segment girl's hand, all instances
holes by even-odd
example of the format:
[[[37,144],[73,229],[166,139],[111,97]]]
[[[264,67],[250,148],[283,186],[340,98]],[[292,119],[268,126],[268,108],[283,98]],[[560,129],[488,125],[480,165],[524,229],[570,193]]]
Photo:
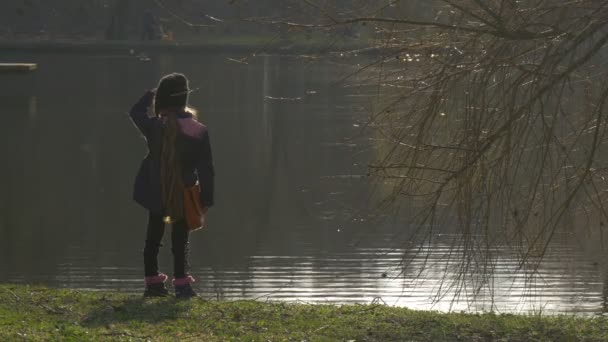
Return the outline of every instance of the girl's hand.
[[[147,98],[153,99],[155,95],[156,91],[156,88],[151,89],[147,90],[146,89],[144,96],[145,97],[149,97]]]
[[[146,90],[142,97],[140,98],[139,103],[141,103],[147,106],[150,106],[152,103],[155,96],[155,89],[150,89],[152,90]]]

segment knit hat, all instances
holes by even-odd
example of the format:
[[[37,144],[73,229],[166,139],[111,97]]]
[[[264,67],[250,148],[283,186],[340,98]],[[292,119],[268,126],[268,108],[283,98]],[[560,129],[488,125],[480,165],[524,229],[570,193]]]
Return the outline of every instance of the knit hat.
[[[191,91],[189,88],[189,82],[185,75],[178,73],[172,73],[161,78],[157,87],[154,102],[154,110],[157,115],[162,109],[175,108],[182,108],[186,107],[188,100],[188,96]]]

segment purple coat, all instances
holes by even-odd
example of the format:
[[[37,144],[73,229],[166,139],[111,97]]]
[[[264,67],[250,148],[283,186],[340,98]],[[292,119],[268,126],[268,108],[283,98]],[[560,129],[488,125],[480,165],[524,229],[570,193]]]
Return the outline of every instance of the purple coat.
[[[135,180],[133,198],[136,202],[152,212],[163,212],[160,176],[160,156],[163,128],[165,124],[163,119],[159,117],[148,117],[148,109],[152,103],[154,96],[153,92],[147,91],[132,108],[130,112],[131,119],[146,139],[149,152],[142,162]],[[176,140],[176,147],[182,161],[183,179],[185,186],[191,186],[198,180],[201,187],[201,202],[204,206],[211,207],[214,202],[214,170],[208,130],[206,126],[200,123],[187,111],[176,114],[181,131]]]

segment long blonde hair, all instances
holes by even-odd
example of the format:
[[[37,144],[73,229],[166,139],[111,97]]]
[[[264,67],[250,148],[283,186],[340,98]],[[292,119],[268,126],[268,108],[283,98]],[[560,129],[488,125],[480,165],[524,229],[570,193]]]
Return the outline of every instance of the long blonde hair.
[[[154,106],[156,115],[162,118],[164,123],[162,135],[160,159],[161,193],[165,214],[165,222],[173,222],[178,221],[184,218],[184,188],[182,170],[182,162],[176,144],[178,135],[181,131],[178,121],[177,114],[185,109],[187,105],[188,91],[188,79],[182,74],[173,73],[162,78],[159,83],[156,93]]]
[[[162,196],[165,209],[165,213],[168,222],[181,220],[184,216],[183,198],[184,194],[184,186],[182,178],[182,170],[180,156],[176,148],[176,144],[177,136],[180,130],[175,113],[170,113],[165,116],[166,122],[164,129],[161,148],[160,171]]]

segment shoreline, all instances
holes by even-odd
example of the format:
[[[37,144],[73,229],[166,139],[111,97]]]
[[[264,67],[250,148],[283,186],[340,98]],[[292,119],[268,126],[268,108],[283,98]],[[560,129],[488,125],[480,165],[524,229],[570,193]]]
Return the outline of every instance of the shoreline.
[[[131,40],[117,41],[95,40],[44,40],[34,39],[14,40],[0,39],[0,51],[21,52],[55,52],[78,53],[113,52],[123,52],[132,50],[150,52],[180,52],[201,53],[216,52],[239,53],[309,54],[325,54],[355,51],[361,51],[365,54],[375,50],[371,48],[369,44],[361,41],[349,41],[338,44],[331,44],[317,40],[308,41],[302,40],[295,41],[289,40],[278,40],[267,37],[245,36],[237,37],[214,37],[202,42],[198,41],[147,41]]]
[[[571,340],[608,341],[608,318],[603,316],[584,318],[564,315],[558,316],[495,314],[442,313],[427,311],[419,311],[382,305],[344,305],[298,304],[279,302],[237,301],[219,301],[196,298],[190,301],[180,301],[173,298],[143,299],[141,295],[129,295],[120,293],[62,289],[0,283],[0,340],[76,340],[80,341],[117,340],[169,341],[185,339],[211,341],[239,340],[254,341],[304,340],[309,341],[458,341],[486,341]]]

